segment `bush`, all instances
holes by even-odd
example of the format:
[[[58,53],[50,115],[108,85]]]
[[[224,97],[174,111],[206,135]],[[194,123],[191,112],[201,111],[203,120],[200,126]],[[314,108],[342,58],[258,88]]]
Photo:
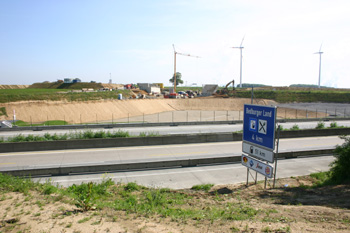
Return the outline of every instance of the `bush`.
[[[296,125],[292,125],[294,126],[289,129],[293,130],[300,130],[299,126],[295,124]]]
[[[333,122],[330,124],[330,128],[337,128],[338,127],[337,122]]]
[[[325,127],[325,123],[323,122],[318,122],[317,127],[316,125],[316,129],[324,129]]]
[[[335,154],[334,156],[336,157],[335,161],[331,163],[331,170],[330,180],[337,184],[340,184],[346,182],[350,182],[350,168],[349,170],[350,164],[350,137],[348,136],[341,136],[340,138],[345,140],[345,142],[340,146],[338,145],[335,150]]]

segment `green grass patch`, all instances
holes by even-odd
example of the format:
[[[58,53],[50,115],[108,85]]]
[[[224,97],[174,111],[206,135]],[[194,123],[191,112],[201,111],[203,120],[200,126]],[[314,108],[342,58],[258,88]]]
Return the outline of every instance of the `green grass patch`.
[[[0,138],[0,143],[13,142],[30,142],[45,141],[68,140],[94,139],[99,138],[103,139],[112,138],[127,138],[131,137],[128,131],[119,130],[115,131],[108,131],[100,130],[98,131],[87,130],[83,131],[77,131],[64,134],[52,134],[46,133],[43,135],[27,135],[19,134],[13,137],[10,137],[5,140],[4,138]],[[139,135],[139,137],[152,137],[159,136],[159,133],[149,132],[144,132]]]
[[[49,126],[64,125],[68,125],[68,122],[60,120],[44,121],[46,122],[40,123],[32,124],[28,122],[24,122],[24,121],[19,120],[17,121],[13,124],[13,125],[21,127],[38,126]]]
[[[199,191],[200,190],[208,192],[214,185],[212,184],[203,184],[199,185],[195,185],[190,189],[195,190]]]
[[[184,190],[177,191],[168,189],[148,188],[140,186],[135,183],[121,184],[116,184],[110,179],[105,179],[100,183],[83,183],[79,185],[73,185],[67,188],[52,186],[49,181],[43,184],[34,182],[29,179],[14,177],[0,173],[0,190],[2,193],[9,192],[21,192],[27,194],[31,191],[38,191],[46,197],[42,197],[45,202],[40,201],[34,202],[39,206],[44,206],[50,199],[55,200],[57,196],[64,195],[65,202],[71,203],[75,204],[78,209],[84,211],[107,208],[128,213],[135,213],[138,215],[147,217],[154,216],[163,218],[168,217],[174,220],[237,220],[254,219],[260,211],[252,208],[249,204],[230,202],[234,196],[224,196],[221,198],[226,198],[226,202],[215,202],[215,196],[208,194],[199,204],[195,191],[187,192]],[[77,223],[81,223],[91,220],[89,219],[82,219]]]
[[[74,101],[85,101],[107,99],[118,99],[118,95],[121,94],[125,97],[130,96],[130,90],[103,91],[91,92],[72,92],[71,90],[63,89],[52,89],[28,88],[26,89],[4,89],[0,90],[0,103],[4,103],[22,101],[38,100],[45,101],[57,101],[61,100]],[[76,90],[77,89],[82,89],[77,86]]]
[[[6,109],[6,107],[0,107],[0,116],[4,116],[8,117]]]
[[[323,122],[318,122],[318,123],[315,128],[318,129],[324,129],[325,127],[325,123]]]
[[[292,130],[300,130],[299,126],[296,124],[294,125],[289,129]]]

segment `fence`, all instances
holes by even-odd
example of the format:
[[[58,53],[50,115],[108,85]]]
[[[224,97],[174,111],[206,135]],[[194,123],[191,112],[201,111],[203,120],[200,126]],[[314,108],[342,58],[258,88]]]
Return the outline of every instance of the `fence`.
[[[70,117],[63,116],[59,119],[43,114],[37,119],[30,117],[26,121],[28,125],[44,124],[49,125],[57,124],[57,121],[61,121],[61,124],[87,124],[110,123],[114,124],[121,123],[160,123],[183,122],[200,122],[209,121],[213,122],[218,121],[238,121],[243,120],[243,111],[211,111],[189,110],[187,111],[175,111],[150,114],[143,114],[132,117],[130,113],[125,113],[123,117],[118,117],[112,113],[110,115],[106,114],[80,114],[77,116],[68,116]],[[277,108],[277,119],[301,119],[314,118],[316,119],[330,117],[349,117],[349,112],[346,112],[346,108],[341,111],[336,109],[332,112],[327,110],[319,111],[317,110],[313,111],[296,109],[282,108]]]

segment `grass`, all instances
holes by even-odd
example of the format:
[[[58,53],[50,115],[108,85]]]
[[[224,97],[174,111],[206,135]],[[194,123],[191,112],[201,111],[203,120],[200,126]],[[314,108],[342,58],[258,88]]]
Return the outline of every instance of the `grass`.
[[[12,125],[14,125],[19,127],[36,126],[46,126],[63,125],[68,125],[69,123],[65,121],[59,120],[46,121],[42,123],[37,124],[33,124],[19,120],[17,121]]]
[[[214,185],[212,184],[204,184],[202,185],[196,185],[191,188],[193,190],[199,191],[200,190],[208,192]]]
[[[239,203],[231,202],[233,195],[221,197],[226,201],[219,202],[215,201],[215,196],[209,194],[204,201],[206,203],[198,203],[197,195],[193,192],[189,193],[167,189],[148,188],[140,186],[135,183],[121,184],[116,184],[110,179],[104,179],[101,183],[97,184],[91,182],[78,185],[73,185],[67,188],[53,186],[48,183],[41,184],[27,179],[14,177],[0,173],[0,190],[2,193],[11,192],[20,192],[29,195],[32,191],[37,191],[43,195],[43,201],[34,202],[39,206],[45,205],[46,201],[54,200],[55,196],[64,194],[66,202],[74,204],[82,211],[86,212],[92,210],[112,209],[116,211],[123,211],[126,213],[134,213],[138,215],[147,217],[156,216],[162,218],[168,217],[176,221],[195,220],[207,220],[211,221],[220,220],[241,220],[254,219],[261,210],[253,208],[248,203]],[[92,217],[87,217],[78,221],[78,223],[89,221]],[[49,193],[43,190],[51,190]],[[38,213],[34,216],[41,216]],[[204,185],[207,187],[213,185]]]
[[[31,142],[46,141],[69,140],[93,139],[100,138],[108,139],[109,138],[126,138],[133,137],[129,133],[128,131],[119,130],[115,131],[104,131],[102,130],[98,131],[86,130],[84,131],[78,131],[69,133],[61,134],[52,134],[46,133],[43,135],[30,135],[24,136],[26,135],[19,134],[13,137],[10,137],[6,139],[0,138],[0,143],[21,142]],[[142,132],[138,137],[153,137],[160,136],[160,134],[156,132]],[[134,138],[138,136],[133,136]]]
[[[105,91],[99,92],[71,92],[71,90],[63,89],[46,89],[30,88],[25,89],[4,89],[0,90],[0,103],[4,103],[22,101],[38,100],[43,101],[58,101],[62,100],[73,101],[85,101],[107,99],[118,99],[118,94],[123,94],[124,98],[130,96],[130,90]]]
[[[0,103],[34,100],[45,100],[56,101],[60,100],[77,101],[83,101],[107,99],[117,99],[119,94],[123,94],[123,96],[130,97],[130,90],[105,91],[103,92],[71,92],[70,89],[80,89],[92,84],[78,83],[73,85],[53,86],[49,84],[45,85],[32,85],[32,87],[41,87],[39,88],[15,89],[4,89],[0,90]],[[271,99],[281,103],[294,102],[325,102],[346,103],[350,102],[350,93],[346,91],[334,89],[332,90],[327,89],[323,90],[315,89],[310,89],[306,90],[255,90],[254,94],[256,98]],[[241,89],[237,88],[233,96],[239,98],[251,98],[251,90]],[[201,92],[202,87],[177,87],[177,91],[182,91],[191,90],[195,91],[200,90]],[[54,88],[67,88],[65,89],[52,89]]]
[[[311,89],[307,90],[254,90],[254,94],[255,98],[270,99],[274,100],[281,103],[296,102],[320,102],[333,103],[331,102],[340,103],[346,103],[350,102],[350,93],[346,91],[340,90],[320,90]],[[234,93],[234,97],[243,98],[251,98],[251,90],[244,90],[236,89],[236,92]]]

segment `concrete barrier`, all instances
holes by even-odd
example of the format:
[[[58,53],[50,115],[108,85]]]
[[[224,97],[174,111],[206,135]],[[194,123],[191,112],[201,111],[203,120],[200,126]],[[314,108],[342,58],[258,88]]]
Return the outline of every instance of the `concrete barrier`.
[[[1,143],[0,146],[0,153],[14,152],[35,151],[57,150],[74,149],[104,148],[113,147],[145,146],[178,144],[201,143],[217,142],[242,141],[242,133],[209,133],[207,134],[198,134],[168,135],[153,137],[136,137],[124,138],[102,139],[67,140],[65,141],[51,141],[29,142]],[[312,137],[319,136],[323,136],[346,135],[350,134],[350,128],[337,128],[333,129],[317,129],[307,130],[285,131],[281,131],[280,138]]]
[[[0,172],[15,176],[33,177],[44,176],[60,176],[76,174],[96,173],[111,172],[115,172],[135,170],[158,169],[162,168],[181,167],[191,167],[205,165],[212,165],[232,163],[239,163],[241,160],[241,156],[227,156],[223,157],[208,158],[188,159],[179,160],[157,161],[140,161],[132,163],[122,164],[100,164],[76,166],[46,167],[48,168],[37,168],[17,170],[4,170]],[[301,151],[295,151],[279,153],[278,156],[279,159],[286,158],[284,159],[292,158],[296,158],[302,156],[324,156],[333,154],[334,149],[322,149],[324,150]]]

